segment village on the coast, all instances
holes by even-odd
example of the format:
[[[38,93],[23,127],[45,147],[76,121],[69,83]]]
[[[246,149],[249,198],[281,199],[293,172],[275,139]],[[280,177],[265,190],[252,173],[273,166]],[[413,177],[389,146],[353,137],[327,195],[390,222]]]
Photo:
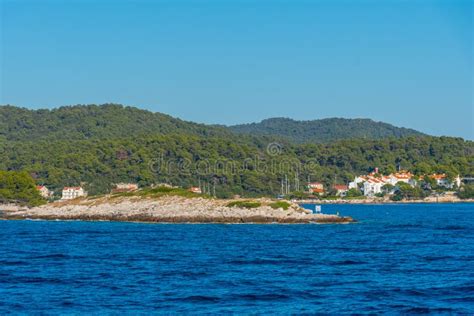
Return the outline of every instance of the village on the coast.
[[[447,192],[458,189],[463,185],[461,177],[458,175],[452,178],[443,173],[439,174],[421,175],[417,176],[408,171],[400,171],[386,175],[380,174],[378,168],[374,168],[372,172],[366,175],[355,176],[354,180],[346,184],[334,184],[326,191],[324,184],[320,182],[310,182],[307,186],[309,193],[319,196],[323,196],[329,192],[332,192],[332,196],[342,197],[353,196],[362,196],[370,198],[373,197],[380,197],[393,195],[399,190],[401,186],[408,186],[412,188],[418,188],[429,191],[436,192]]]
[[[373,171],[365,175],[357,175],[350,183],[335,183],[328,185],[322,182],[312,181],[307,182],[304,189],[298,197],[300,199],[356,199],[391,198],[395,201],[394,197],[404,188],[421,190],[431,196],[452,195],[463,186],[464,180],[469,181],[473,179],[463,179],[458,175],[453,177],[443,173],[424,175],[415,175],[409,171],[403,170],[386,175],[379,173],[378,168],[374,168]],[[80,186],[68,186],[63,188],[60,197],[53,191],[48,189],[46,185],[39,185],[36,187],[42,197],[51,201],[56,200],[70,200],[89,196],[82,183]],[[118,183],[114,184],[110,194],[136,191],[140,189],[138,183]],[[199,186],[192,186],[185,189],[193,193],[213,195],[209,186],[199,184]],[[295,195],[288,188],[286,183],[284,189],[282,181],[282,192],[276,197],[281,198],[290,198],[295,199]],[[176,188],[177,187],[166,183],[162,183],[151,187],[164,186]],[[241,196],[234,196],[235,199]]]

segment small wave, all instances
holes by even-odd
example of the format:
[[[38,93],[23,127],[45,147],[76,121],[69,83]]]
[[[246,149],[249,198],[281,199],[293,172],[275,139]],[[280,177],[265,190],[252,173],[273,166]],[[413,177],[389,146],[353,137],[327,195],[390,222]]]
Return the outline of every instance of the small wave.
[[[424,314],[443,313],[447,313],[454,312],[455,310],[451,308],[437,307],[439,308],[419,307],[410,307],[405,310],[405,313],[410,314]]]
[[[62,284],[66,283],[61,279],[55,278],[31,277],[28,277],[24,276],[14,277],[10,276],[2,280],[6,283],[17,284],[49,284],[51,285]]]
[[[440,261],[453,259],[453,257],[449,256],[425,256],[427,257],[423,257],[423,260],[430,262],[436,261]]]
[[[444,301],[455,303],[474,303],[474,297],[470,296],[466,296],[468,297],[458,297],[445,299]]]
[[[113,274],[106,272],[101,272],[99,273],[98,273],[97,277],[101,278],[102,279],[110,278],[113,277]]]
[[[348,260],[341,260],[343,261],[338,261],[331,263],[334,265],[355,265],[366,264],[367,262],[360,261]]]
[[[26,261],[16,260],[11,261],[7,260],[0,260],[0,266],[14,266],[23,265],[27,265],[30,263]]]
[[[193,303],[214,303],[219,301],[221,299],[218,297],[211,296],[197,295],[193,295],[191,296],[190,296],[179,299],[181,301]]]
[[[474,285],[470,285],[471,284],[467,285],[462,285],[450,288],[453,290],[458,291],[462,293],[474,293]]]
[[[390,229],[397,228],[402,228],[400,229],[409,228],[421,228],[424,226],[421,224],[394,224],[389,226]]]
[[[291,298],[291,297],[287,295],[283,294],[243,294],[241,295],[237,295],[236,298],[239,299],[253,301],[268,301],[287,300]]]
[[[31,259],[69,259],[70,257],[70,256],[62,254],[47,254],[49,255],[45,255],[35,256],[31,257]]]
[[[311,262],[311,260],[299,259],[301,260],[285,259],[281,260],[271,259],[262,259],[246,260],[242,260],[238,259],[236,260],[232,260],[228,262],[228,264],[241,265],[276,265],[297,264],[307,264]]]
[[[209,273],[202,271],[195,271],[197,272],[190,271],[186,271],[175,270],[171,271],[168,271],[162,272],[159,274],[163,277],[173,277],[192,278],[198,278],[202,277],[209,276]]]
[[[428,294],[419,290],[413,289],[394,289],[393,292],[400,293],[409,297],[419,297],[428,296]]]
[[[61,306],[65,307],[69,307],[74,306],[74,303],[70,301],[63,301],[62,303],[61,301]]]
[[[448,230],[453,231],[464,230],[468,230],[469,228],[464,226],[456,225],[448,225],[446,226],[439,226],[435,228],[438,230]]]
[[[349,280],[345,281],[335,280],[328,280],[326,281],[322,281],[314,282],[310,284],[313,287],[319,287],[317,288],[324,287],[329,287],[345,285],[356,285],[354,284],[361,285],[371,283],[371,281],[367,280]]]

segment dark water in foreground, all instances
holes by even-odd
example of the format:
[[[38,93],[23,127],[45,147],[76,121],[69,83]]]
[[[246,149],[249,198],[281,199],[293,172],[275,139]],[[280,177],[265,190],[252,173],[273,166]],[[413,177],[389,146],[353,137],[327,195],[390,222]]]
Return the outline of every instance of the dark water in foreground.
[[[20,221],[0,221],[0,313],[123,313],[173,312],[302,313],[314,312],[331,313],[377,312],[400,313],[474,313],[474,204],[454,204],[448,205],[323,206],[323,212],[337,211],[361,220],[360,224],[342,225],[185,225],[110,223]]]

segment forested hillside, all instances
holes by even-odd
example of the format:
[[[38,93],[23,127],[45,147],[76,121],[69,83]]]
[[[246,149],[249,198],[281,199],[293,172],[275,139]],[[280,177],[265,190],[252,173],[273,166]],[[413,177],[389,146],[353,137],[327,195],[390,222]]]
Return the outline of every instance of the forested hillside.
[[[274,118],[264,120],[259,123],[255,123],[231,126],[228,128],[237,133],[258,135],[277,136],[287,138],[293,142],[302,143],[324,143],[332,141],[348,139],[356,139],[360,138],[367,139],[399,138],[409,136],[422,136],[423,134],[417,131],[411,129],[396,127],[386,123],[378,122],[368,119],[352,119],[334,118],[306,121],[298,121],[286,118]]]
[[[356,175],[370,171],[375,167],[386,173],[394,171],[397,166],[418,173],[445,172],[451,175],[474,175],[474,143],[463,139],[444,137],[432,137],[420,135],[405,137],[404,133],[418,134],[414,131],[398,129],[382,123],[372,123],[361,120],[328,120],[325,128],[320,125],[315,131],[325,131],[324,139],[347,137],[347,139],[323,143],[309,141],[313,135],[306,129],[292,133],[287,121],[273,121],[272,126],[279,122],[284,133],[272,133],[268,136],[257,136],[234,134],[222,127],[209,126],[182,121],[165,115],[117,105],[90,105],[35,111],[9,106],[0,107],[0,170],[26,171],[34,178],[37,184],[43,184],[58,192],[63,186],[84,184],[87,190],[92,194],[108,192],[114,182],[135,182],[142,186],[164,182],[185,187],[201,183],[208,190],[216,190],[217,195],[223,197],[235,194],[248,195],[272,195],[280,193],[282,179],[288,179],[292,191],[302,190],[307,180],[321,181],[328,185],[334,182],[346,183]],[[383,139],[371,140],[367,139],[368,132]],[[365,127],[365,132],[359,131],[354,126]]]
[[[235,134],[242,134],[273,137],[300,143],[323,143],[338,140],[362,138],[369,139],[399,138],[409,136],[421,136],[421,133],[410,129],[400,128],[385,123],[377,122],[367,119],[326,119],[310,121],[297,121],[289,119],[279,118],[265,120],[260,123],[255,123],[228,127],[207,125],[184,121],[167,115],[115,104],[87,105],[68,106],[50,110],[32,110],[11,106],[0,106],[0,138],[17,141],[34,140],[57,140],[66,139],[70,140],[116,138],[135,136],[180,133],[205,136],[220,136],[231,137]]]
[[[212,135],[226,135],[231,133],[223,128],[183,121],[167,115],[115,104],[106,104],[104,105],[82,105],[61,107],[53,110],[32,110],[11,106],[0,106],[0,138],[18,141],[47,139],[52,140],[69,139],[70,140],[116,138],[154,134],[162,134],[183,133],[207,136]]]
[[[288,177],[292,191],[302,190],[307,179],[321,181],[328,185],[336,179],[340,184],[352,180],[354,175],[369,172],[375,167],[386,173],[394,171],[397,166],[419,173],[446,172],[453,176],[459,173],[463,175],[474,175],[474,143],[453,138],[413,137],[398,139],[369,141],[363,140],[341,141],[329,144],[310,144],[302,145],[284,144],[276,151],[267,151],[267,143],[237,143],[226,138],[174,134],[170,135],[152,135],[147,137],[114,139],[69,141],[65,140],[46,141],[0,142],[0,170],[25,170],[35,178],[38,184],[44,184],[56,191],[67,185],[78,185],[83,181],[91,194],[108,192],[114,182],[136,182],[143,186],[164,182],[185,187],[201,183],[213,190],[215,184],[217,196],[224,197],[239,194],[246,196],[259,195],[274,195],[280,192],[281,181]]]

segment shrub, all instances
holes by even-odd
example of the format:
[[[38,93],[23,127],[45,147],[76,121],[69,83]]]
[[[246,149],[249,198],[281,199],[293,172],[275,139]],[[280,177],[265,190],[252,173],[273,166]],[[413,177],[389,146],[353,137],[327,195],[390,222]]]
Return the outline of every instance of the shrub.
[[[0,203],[13,203],[30,206],[38,206],[46,203],[46,199],[42,198],[39,192],[36,188],[36,185],[33,178],[27,172],[5,171],[0,171]]]
[[[350,188],[352,189],[349,189],[346,196],[349,197],[358,197],[363,195],[361,191],[355,188]]]
[[[462,199],[465,199],[474,198],[474,185],[470,184],[472,185],[465,185],[460,188],[457,193],[458,197]]]
[[[113,197],[129,197],[133,196],[150,197],[173,196],[179,196],[188,198],[192,198],[199,197],[207,198],[210,197],[204,194],[200,194],[194,193],[182,188],[175,188],[169,187],[162,186],[154,188],[145,188],[137,191],[129,192],[125,192],[117,193],[113,194]]]
[[[290,203],[289,203],[285,201],[278,201],[270,204],[269,205],[271,208],[276,209],[282,208],[282,209],[286,210],[290,207]]]
[[[256,201],[234,201],[230,202],[225,206],[229,207],[233,207],[246,208],[250,209],[253,208],[257,208],[261,206],[261,203]]]

